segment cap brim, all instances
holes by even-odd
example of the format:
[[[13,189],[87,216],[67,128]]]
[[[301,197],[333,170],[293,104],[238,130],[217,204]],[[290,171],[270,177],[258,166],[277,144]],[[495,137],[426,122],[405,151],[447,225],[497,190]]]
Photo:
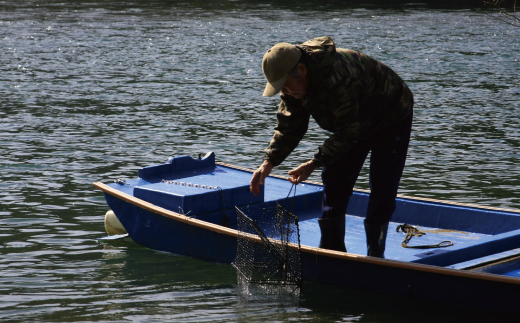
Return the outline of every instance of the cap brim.
[[[263,95],[264,97],[273,96],[280,92],[282,89],[284,85],[288,75],[286,73],[286,75],[279,79],[273,82],[268,82],[265,88]]]

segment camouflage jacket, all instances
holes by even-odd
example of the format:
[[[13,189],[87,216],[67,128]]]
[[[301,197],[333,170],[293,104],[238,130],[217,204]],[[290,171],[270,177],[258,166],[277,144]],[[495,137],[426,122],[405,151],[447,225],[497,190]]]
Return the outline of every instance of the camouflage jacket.
[[[279,106],[274,136],[266,150],[266,159],[271,161],[274,166],[279,165],[296,147],[307,131],[310,116],[312,116],[320,127],[332,133],[319,148],[313,159],[317,167],[330,165],[343,156],[360,140],[373,136],[378,130],[392,125],[404,119],[411,113],[413,105],[413,95],[403,80],[392,70],[380,62],[364,54],[352,50],[336,48],[331,37],[320,37],[308,41],[297,47],[303,51],[308,71],[309,82],[306,95],[301,100],[288,95],[281,95],[282,100]]]

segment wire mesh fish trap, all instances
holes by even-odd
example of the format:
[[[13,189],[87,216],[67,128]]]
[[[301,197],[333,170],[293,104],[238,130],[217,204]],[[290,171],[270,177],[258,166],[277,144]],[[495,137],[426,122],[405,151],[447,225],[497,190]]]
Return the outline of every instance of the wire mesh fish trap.
[[[237,271],[238,281],[244,291],[249,294],[261,292],[272,294],[287,294],[299,296],[302,279],[302,271],[300,253],[300,242],[298,222],[298,218],[278,204],[272,207],[247,207],[240,209],[236,206],[237,214],[238,235],[237,246],[237,254],[233,264]]]

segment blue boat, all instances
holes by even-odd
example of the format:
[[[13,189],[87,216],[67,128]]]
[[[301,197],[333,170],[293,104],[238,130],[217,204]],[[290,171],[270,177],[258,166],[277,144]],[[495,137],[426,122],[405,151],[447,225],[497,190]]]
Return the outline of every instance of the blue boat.
[[[397,207],[390,223],[384,259],[366,256],[366,244],[363,222],[369,195],[368,191],[356,190],[350,200],[346,218],[346,253],[318,248],[320,232],[317,220],[321,212],[322,184],[313,182],[300,183],[288,197],[292,184],[283,177],[273,176],[268,177],[260,195],[255,197],[248,189],[252,171],[223,163],[216,163],[214,153],[208,153],[204,158],[194,159],[188,156],[173,157],[163,164],[138,169],[138,179],[120,180],[110,184],[94,183],[95,187],[103,191],[108,205],[133,241],[149,248],[218,263],[232,263],[237,253],[237,216],[235,207],[264,206],[284,203],[298,216],[301,241],[301,262],[303,279],[435,302],[519,314],[520,310],[515,301],[520,294],[520,211],[462,204],[429,199],[398,196]],[[431,246],[448,240],[454,244],[441,248],[403,248],[402,243],[405,236],[395,228],[406,223],[417,227],[427,234],[409,240],[408,246]]]

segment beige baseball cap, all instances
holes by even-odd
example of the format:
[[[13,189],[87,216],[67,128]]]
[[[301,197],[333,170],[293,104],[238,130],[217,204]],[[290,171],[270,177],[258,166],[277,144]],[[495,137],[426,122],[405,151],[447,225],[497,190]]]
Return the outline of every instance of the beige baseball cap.
[[[298,62],[302,54],[297,47],[288,43],[278,43],[266,52],[264,56],[263,55],[262,67],[264,74],[267,80],[267,84],[264,91],[263,96],[272,96],[280,92],[284,85],[289,72]]]

